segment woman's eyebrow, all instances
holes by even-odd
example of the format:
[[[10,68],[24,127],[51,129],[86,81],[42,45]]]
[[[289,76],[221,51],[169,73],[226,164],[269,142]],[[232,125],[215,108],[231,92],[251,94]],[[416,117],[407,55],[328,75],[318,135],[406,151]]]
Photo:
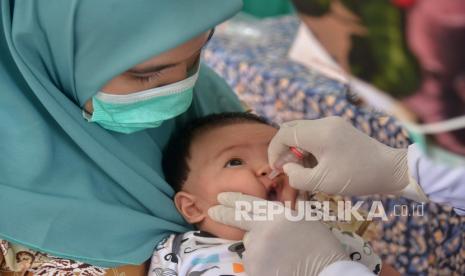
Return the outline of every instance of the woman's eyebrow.
[[[137,69],[135,68],[130,69],[126,72],[133,74],[137,74],[141,75],[149,73],[151,73],[159,71],[173,67],[178,65],[177,63],[175,64],[170,64],[162,65],[150,66],[146,68]]]

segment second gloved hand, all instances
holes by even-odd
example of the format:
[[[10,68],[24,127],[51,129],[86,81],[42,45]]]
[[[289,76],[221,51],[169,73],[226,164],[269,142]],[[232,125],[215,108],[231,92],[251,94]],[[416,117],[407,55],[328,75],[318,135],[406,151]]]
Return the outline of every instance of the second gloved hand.
[[[243,239],[245,248],[243,259],[245,269],[248,275],[259,276],[312,276],[317,275],[326,267],[335,262],[350,259],[346,255],[340,243],[333,235],[327,226],[318,221],[289,221],[284,214],[275,215],[273,220],[248,220],[238,220],[235,216],[238,211],[235,207],[237,202],[244,202],[250,204],[257,202],[272,204],[279,204],[239,193],[229,192],[219,194],[218,199],[222,205],[215,206],[209,209],[209,215],[218,222],[239,228],[248,231]],[[249,215],[253,218],[253,210]]]

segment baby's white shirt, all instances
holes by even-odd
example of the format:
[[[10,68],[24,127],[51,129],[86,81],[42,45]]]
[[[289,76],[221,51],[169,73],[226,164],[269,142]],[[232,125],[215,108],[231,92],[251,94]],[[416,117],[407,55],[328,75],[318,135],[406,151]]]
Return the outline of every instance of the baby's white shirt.
[[[242,262],[242,255],[245,251],[242,241],[233,241],[215,237],[206,232],[200,231],[190,231],[183,234],[173,234],[161,241],[156,247],[151,259],[151,263],[148,275],[153,276],[246,276]],[[381,267],[381,259],[373,251],[372,247],[358,235],[350,232],[345,232],[335,228],[331,228],[332,232],[341,243],[350,258],[365,265],[376,274],[379,274]]]

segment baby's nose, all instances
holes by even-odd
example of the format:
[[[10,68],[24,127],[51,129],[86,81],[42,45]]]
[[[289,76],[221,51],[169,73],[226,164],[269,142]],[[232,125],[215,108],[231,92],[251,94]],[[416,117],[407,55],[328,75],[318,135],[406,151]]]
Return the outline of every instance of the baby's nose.
[[[262,166],[258,172],[258,176],[260,180],[260,182],[264,185],[267,190],[273,185],[274,181],[267,176],[272,172],[270,171],[272,171],[269,165],[267,164],[263,166]]]
[[[267,176],[271,171],[271,169],[269,165],[268,164],[264,164],[260,166],[257,172],[258,175],[261,176]]]

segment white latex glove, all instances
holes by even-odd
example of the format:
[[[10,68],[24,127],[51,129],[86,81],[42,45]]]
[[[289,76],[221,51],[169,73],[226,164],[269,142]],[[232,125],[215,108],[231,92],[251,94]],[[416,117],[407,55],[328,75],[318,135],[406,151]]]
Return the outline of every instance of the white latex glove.
[[[289,146],[297,147],[312,154],[316,159],[318,163],[314,168],[307,168],[295,163],[288,163],[283,166],[283,170],[289,177],[290,185],[297,189],[313,192],[319,191],[329,194],[335,194],[351,196],[356,195],[383,194],[401,195],[420,202],[426,202],[428,199],[418,184],[409,175],[406,149],[396,149],[385,145],[372,138],[358,130],[340,117],[328,117],[323,119],[313,120],[301,120],[293,121],[282,124],[280,129],[269,145],[268,154],[271,167],[283,152],[289,151]]]
[[[239,193],[230,192],[218,194],[218,201],[222,204],[210,208],[208,212],[210,217],[218,222],[242,229],[247,232],[243,240],[246,251],[243,255],[243,261],[247,274],[253,276],[310,276],[317,275],[326,267],[335,262],[348,259],[340,243],[332,234],[328,227],[317,221],[299,221],[295,222],[287,220],[284,214],[274,216],[274,220],[262,221],[253,220],[249,221],[235,219],[235,211],[236,202],[242,201],[249,202],[259,201],[277,205],[279,204]]]

